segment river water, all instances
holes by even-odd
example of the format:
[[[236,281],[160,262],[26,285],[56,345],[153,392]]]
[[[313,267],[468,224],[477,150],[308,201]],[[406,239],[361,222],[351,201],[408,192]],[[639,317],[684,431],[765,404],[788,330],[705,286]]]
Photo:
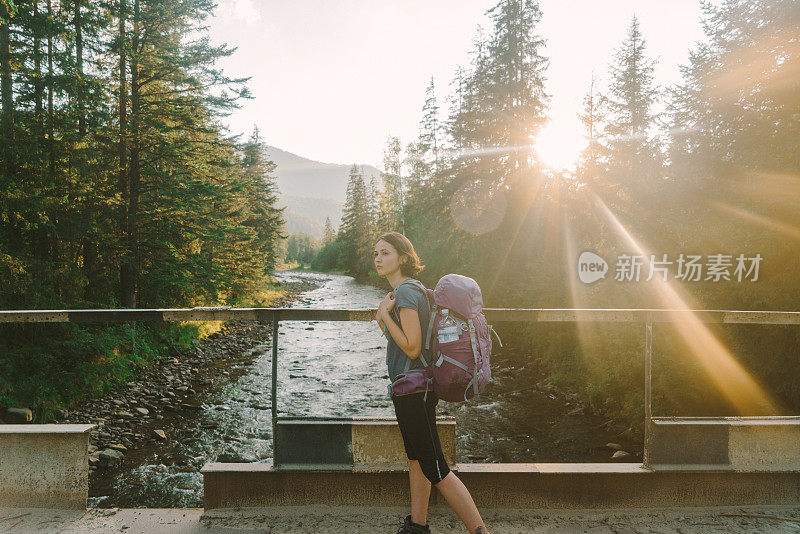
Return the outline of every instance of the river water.
[[[202,475],[198,471],[206,462],[272,462],[271,387],[271,346],[270,333],[236,357],[217,360],[199,371],[208,386],[195,388],[198,409],[187,413],[165,413],[160,425],[171,438],[168,443],[147,445],[127,452],[123,465],[97,477],[90,489],[89,507],[203,507]],[[456,417],[457,462],[609,461],[612,451],[604,446],[609,441],[623,444],[635,456],[641,444],[630,443],[608,428],[606,419],[586,413],[575,396],[565,396],[546,384],[536,383],[537,373],[528,362],[534,360],[516,348],[501,348],[495,343],[492,358],[492,381],[483,394],[468,403],[439,403],[438,414]],[[353,416],[395,416],[391,401],[387,396],[386,341],[375,322],[351,322],[287,321],[279,324],[278,411],[281,416],[348,417]],[[295,308],[375,308],[387,291],[356,282],[349,276],[302,272],[278,272],[275,276],[281,283],[304,278],[320,284],[291,304]]]

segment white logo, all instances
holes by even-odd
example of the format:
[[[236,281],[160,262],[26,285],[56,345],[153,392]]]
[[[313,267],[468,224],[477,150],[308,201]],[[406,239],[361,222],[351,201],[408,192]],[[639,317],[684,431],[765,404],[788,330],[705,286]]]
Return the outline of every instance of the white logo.
[[[721,280],[738,282],[749,279],[754,282],[759,279],[759,267],[763,257],[758,253],[751,257],[741,254],[737,256],[722,253],[707,255],[708,262],[702,263],[703,256],[681,253],[675,261],[669,261],[669,254],[662,254],[660,258],[655,254],[650,254],[649,258],[643,254],[630,254],[625,253],[617,255],[614,280],[620,282],[640,281],[642,274],[647,276],[643,280],[648,282],[654,278],[667,283],[670,273],[670,265],[677,265],[677,272],[673,277],[675,281],[692,282],[708,281],[717,282]],[[604,278],[609,269],[607,262],[594,252],[585,251],[580,254],[578,261],[578,274],[581,281],[588,284]]]
[[[608,270],[608,264],[603,258],[591,251],[585,251],[579,256],[578,263],[578,274],[581,281],[588,284],[603,278]]]

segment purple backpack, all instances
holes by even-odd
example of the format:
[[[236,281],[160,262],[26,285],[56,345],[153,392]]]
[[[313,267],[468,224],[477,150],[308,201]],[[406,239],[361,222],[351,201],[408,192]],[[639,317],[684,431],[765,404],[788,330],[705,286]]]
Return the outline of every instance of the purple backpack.
[[[447,274],[440,279],[434,290],[427,290],[431,307],[431,313],[425,344],[425,350],[432,349],[433,390],[440,399],[451,402],[466,401],[483,391],[491,376],[490,361],[492,342],[489,331],[494,332],[502,346],[498,335],[487,322],[482,312],[483,304],[480,287],[474,279],[456,274]]]
[[[481,291],[476,281],[471,278],[456,274],[447,274],[440,279],[434,290],[424,288],[421,284],[413,284],[421,289],[425,289],[431,309],[427,335],[420,358],[425,366],[424,370],[404,370],[388,388],[393,395],[403,395],[425,390],[425,398],[430,385],[441,400],[452,402],[467,401],[482,391],[490,378],[490,358],[492,343],[489,331],[493,332],[503,346],[495,330],[488,324],[482,311],[483,304]],[[427,361],[423,355],[430,355],[431,361]]]

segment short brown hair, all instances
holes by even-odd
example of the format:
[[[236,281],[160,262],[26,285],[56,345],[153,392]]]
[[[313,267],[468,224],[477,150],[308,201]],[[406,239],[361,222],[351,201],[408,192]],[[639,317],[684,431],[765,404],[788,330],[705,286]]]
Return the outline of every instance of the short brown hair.
[[[423,270],[425,266],[421,264],[421,262],[412,244],[408,238],[402,234],[397,232],[388,232],[381,235],[375,242],[383,240],[393,246],[398,253],[401,273],[406,276],[414,276]]]

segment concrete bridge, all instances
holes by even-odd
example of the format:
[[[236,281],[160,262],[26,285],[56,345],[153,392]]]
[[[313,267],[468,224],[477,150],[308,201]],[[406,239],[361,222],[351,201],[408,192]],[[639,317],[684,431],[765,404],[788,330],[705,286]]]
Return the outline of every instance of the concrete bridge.
[[[643,330],[645,372],[645,445],[643,463],[490,463],[455,463],[455,423],[451,418],[438,421],[446,456],[482,509],[543,508],[549,509],[726,506],[800,506],[800,417],[670,418],[652,416],[651,375],[653,328],[656,323],[800,324],[800,312],[642,309],[484,309],[489,323],[528,321],[561,322],[623,322]],[[224,307],[181,309],[66,310],[0,311],[0,322],[87,322],[249,320],[272,324],[272,412],[275,454],[273,463],[233,464],[207,463],[202,470],[206,513],[216,509],[325,505],[346,506],[401,506],[409,502],[407,469],[399,430],[393,420],[368,418],[334,419],[283,418],[277,416],[278,329],[281,321],[372,321],[375,309],[347,310]],[[26,425],[0,425],[0,508],[56,508],[85,510],[88,496],[88,438],[92,425]],[[435,490],[430,497],[434,510],[447,507]]]

